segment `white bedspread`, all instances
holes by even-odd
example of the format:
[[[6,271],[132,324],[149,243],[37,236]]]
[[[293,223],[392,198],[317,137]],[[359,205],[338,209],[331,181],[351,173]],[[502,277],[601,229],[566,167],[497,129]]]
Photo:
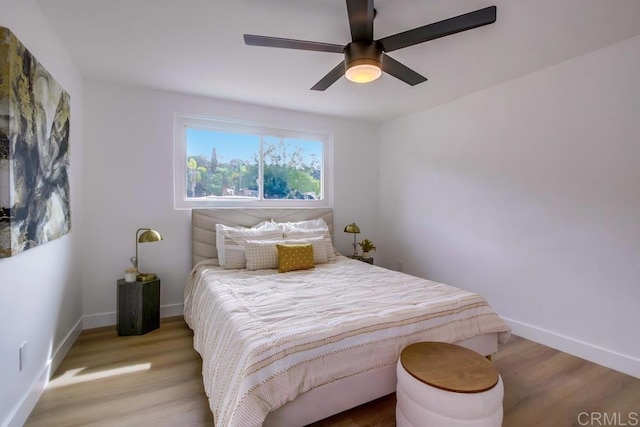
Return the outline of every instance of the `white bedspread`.
[[[458,342],[481,334],[498,332],[501,344],[509,338],[509,328],[483,299],[474,293],[366,264],[339,256],[337,261],[317,266],[310,270],[280,274],[275,270],[248,271],[244,270],[224,270],[201,262],[192,272],[185,289],[185,319],[194,332],[194,347],[203,357],[203,380],[217,427],[234,426],[244,427],[261,425],[267,414],[312,388],[375,368],[396,363],[401,350],[410,343],[421,341]]]

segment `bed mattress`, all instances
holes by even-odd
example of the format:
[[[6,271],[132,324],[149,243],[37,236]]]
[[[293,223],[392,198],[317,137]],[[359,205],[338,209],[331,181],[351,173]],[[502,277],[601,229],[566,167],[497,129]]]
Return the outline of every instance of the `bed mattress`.
[[[203,382],[217,426],[260,426],[269,413],[313,388],[396,363],[401,350],[409,344],[420,341],[459,342],[482,334],[497,333],[501,344],[509,338],[509,328],[482,297],[472,292],[381,268],[340,256],[335,261],[307,270],[280,274],[275,270],[224,270],[205,260],[193,269],[185,289],[185,319],[194,332],[194,347],[203,357]]]

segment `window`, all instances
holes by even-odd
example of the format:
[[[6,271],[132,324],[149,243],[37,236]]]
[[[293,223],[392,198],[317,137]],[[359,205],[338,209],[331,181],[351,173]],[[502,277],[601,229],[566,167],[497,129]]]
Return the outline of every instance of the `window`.
[[[247,207],[251,206],[282,207],[329,206],[330,160],[331,156],[330,135],[313,132],[273,128],[257,125],[178,115],[175,124],[175,204],[178,209],[201,207]]]

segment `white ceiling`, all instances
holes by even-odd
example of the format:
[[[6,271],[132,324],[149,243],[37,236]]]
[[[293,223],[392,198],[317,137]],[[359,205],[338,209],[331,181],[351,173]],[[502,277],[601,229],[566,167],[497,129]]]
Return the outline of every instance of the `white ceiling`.
[[[345,0],[37,0],[85,77],[90,80],[110,81],[324,114],[374,121],[383,121],[437,105],[640,34],[640,0],[378,0],[374,3],[378,13],[373,27],[376,39],[491,5],[497,5],[497,23],[393,52],[389,55],[427,77],[429,81],[412,87],[386,74],[371,84],[357,85],[342,78],[325,92],[309,91],[310,87],[342,60],[341,54],[244,46],[242,34],[247,33],[343,44],[350,41]]]

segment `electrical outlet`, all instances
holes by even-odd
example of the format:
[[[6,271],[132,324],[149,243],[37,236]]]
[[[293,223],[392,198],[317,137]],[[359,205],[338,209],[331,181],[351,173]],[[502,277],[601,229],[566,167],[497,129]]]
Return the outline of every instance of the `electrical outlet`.
[[[20,372],[24,369],[26,360],[27,341],[25,341],[20,345],[19,350],[19,370]]]
[[[397,267],[397,271],[402,272],[403,272],[403,262],[404,264],[403,260],[398,260],[397,265],[398,263]]]

